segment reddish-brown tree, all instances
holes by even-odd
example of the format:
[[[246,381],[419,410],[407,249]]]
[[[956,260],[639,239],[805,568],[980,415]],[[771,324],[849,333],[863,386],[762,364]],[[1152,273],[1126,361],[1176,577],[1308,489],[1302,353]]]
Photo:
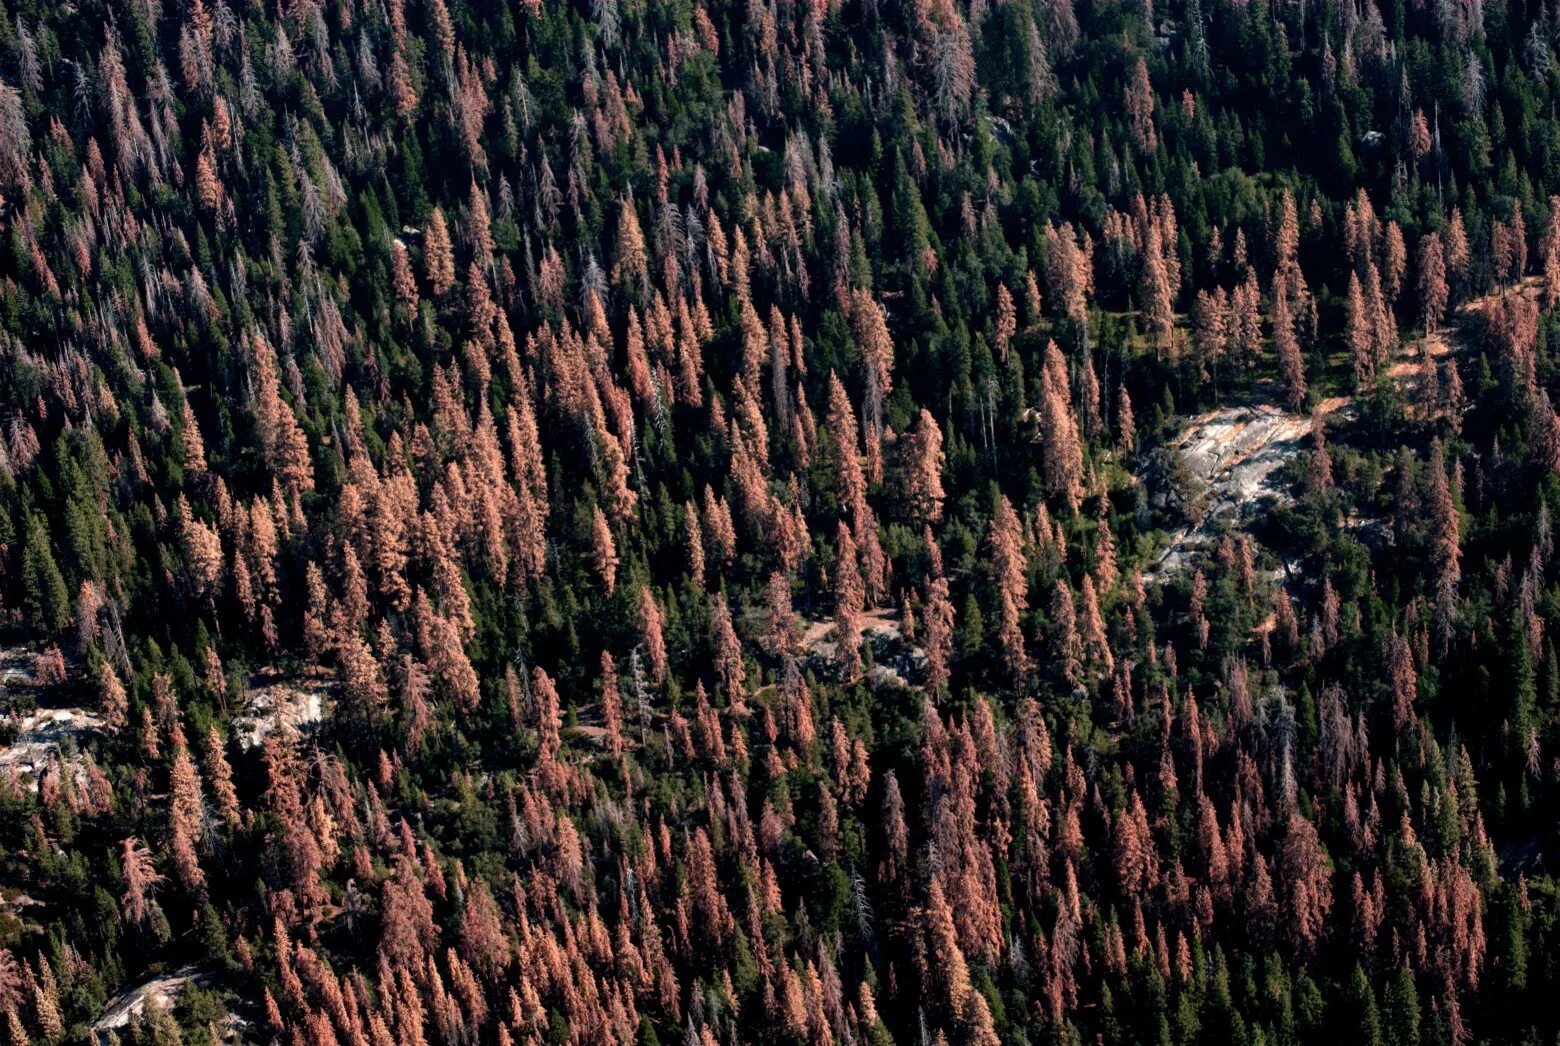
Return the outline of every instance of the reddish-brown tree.
[[[132,835],[123,840],[120,847],[120,864],[126,887],[121,900],[124,919],[137,926],[144,925],[152,913],[155,903],[152,896],[157,887],[164,881],[164,877],[156,871],[151,855],[143,841]]]
[[[930,412],[923,408],[914,428],[903,438],[906,445],[905,480],[905,495],[912,519],[924,524],[938,521],[942,518],[944,494],[942,475],[944,460],[942,431]]]
[[[1005,496],[1000,499],[996,515],[990,524],[988,536],[999,617],[998,639],[1009,672],[1016,678],[1021,678],[1029,667],[1020,615],[1028,608],[1027,564],[1024,551],[1022,526],[1012,505]]]
[[[865,593],[857,563],[857,551],[849,529],[842,521],[838,526],[833,576],[835,603],[835,634],[841,660],[847,665],[855,665],[860,655],[862,624],[861,616],[865,606]]]
[[[1303,357],[1288,304],[1283,296],[1275,298],[1273,321],[1275,346],[1278,359],[1278,366],[1286,403],[1291,410],[1297,410],[1303,405],[1307,392],[1307,386]]]
[[[442,208],[435,206],[429,216],[424,236],[424,255],[425,275],[435,295],[441,297],[449,292],[455,281],[455,261],[448,226]]]
[[[1139,151],[1145,154],[1153,153],[1157,147],[1157,136],[1153,119],[1155,104],[1155,98],[1145,60],[1140,56],[1133,66],[1127,83],[1123,90],[1123,105],[1132,129],[1134,141]]]
[[[1420,239],[1418,261],[1418,285],[1422,326],[1427,335],[1434,334],[1438,329],[1447,307],[1450,293],[1447,278],[1447,268],[1444,248],[1439,233],[1430,232]],[[1560,281],[1560,244],[1557,244],[1556,265],[1556,278]]]

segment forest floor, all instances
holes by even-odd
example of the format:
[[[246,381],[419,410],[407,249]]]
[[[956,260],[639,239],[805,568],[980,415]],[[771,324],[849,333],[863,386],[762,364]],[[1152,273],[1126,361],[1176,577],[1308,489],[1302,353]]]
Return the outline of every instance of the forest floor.
[[[900,611],[892,606],[867,609],[862,616],[862,647],[869,664],[865,679],[875,688],[883,685],[906,686],[911,678],[918,677],[925,663],[925,654],[922,648],[906,641]],[[821,666],[840,668],[838,646],[835,635],[835,621],[831,618],[806,621],[801,643],[809,660]]]

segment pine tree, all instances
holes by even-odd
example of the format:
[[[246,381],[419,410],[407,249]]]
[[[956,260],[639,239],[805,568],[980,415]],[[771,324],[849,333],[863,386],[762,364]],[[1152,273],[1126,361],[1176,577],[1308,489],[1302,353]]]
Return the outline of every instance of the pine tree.
[[[641,300],[649,298],[649,276],[646,246],[634,201],[630,198],[625,198],[618,204],[617,253],[612,272],[614,282],[621,286],[633,289]]]
[[[203,833],[203,802],[198,774],[180,732],[176,736],[170,779],[169,823],[171,835],[171,850],[176,874],[180,884],[185,890],[198,897],[203,896],[207,881],[196,854],[196,847]]]
[[[854,338],[865,363],[866,381],[864,412],[868,441],[876,443],[882,441],[882,409],[893,388],[894,347],[883,310],[868,292],[857,289],[852,298],[851,319]]]
[[[1292,410],[1299,410],[1305,401],[1307,386],[1302,353],[1294,328],[1294,322],[1284,297],[1280,296],[1274,302],[1274,338],[1278,361],[1278,367],[1287,405]]]
[[[1077,423],[1072,407],[1065,363],[1055,343],[1049,342],[1046,349],[1043,394],[1040,409],[1043,443],[1042,465],[1044,478],[1050,491],[1064,498],[1074,511],[1082,494],[1083,478],[1082,447]]]
[[[1138,57],[1132,69],[1123,93],[1123,105],[1132,129],[1134,141],[1139,151],[1145,154],[1153,153],[1157,147],[1157,136],[1153,119],[1155,99],[1146,64],[1142,57]]]
[[[1139,796],[1133,793],[1127,808],[1115,817],[1114,840],[1114,864],[1117,882],[1123,898],[1131,899],[1151,884],[1155,874],[1153,844],[1149,831],[1146,811]]]
[[[1230,340],[1228,295],[1223,288],[1216,288],[1211,292],[1204,290],[1198,292],[1192,314],[1193,328],[1192,339],[1200,372],[1206,379],[1228,351]]]
[[[68,588],[55,560],[44,520],[36,516],[29,520],[21,563],[21,576],[24,598],[24,608],[32,621],[50,632],[60,632],[69,626],[71,609]]]
[[[597,574],[608,596],[614,593],[618,562],[618,556],[611,528],[599,506],[594,506],[593,511],[593,545],[592,556]]]
[[[1402,965],[1384,992],[1381,1016],[1385,1046],[1417,1046],[1421,1041],[1421,1016],[1418,995],[1413,976],[1407,965]]]
[[[1059,229],[1049,224],[1045,232],[1046,253],[1045,269],[1050,299],[1063,316],[1076,323],[1083,323],[1086,317],[1087,297],[1093,281],[1091,264],[1088,254],[1086,234],[1083,236],[1084,246],[1080,246],[1080,234],[1076,233],[1071,223],[1065,223]]]
[[[164,877],[157,872],[145,843],[132,835],[122,841],[119,854],[122,873],[126,886],[121,902],[125,919],[135,925],[144,925],[154,909],[153,893]]]
[[[996,317],[993,341],[996,347],[998,360],[1006,364],[1008,358],[1012,340],[1018,329],[1015,303],[1011,294],[1005,284],[999,283],[997,289]],[[1034,286],[1032,273],[1029,278],[1031,286]],[[1031,311],[1039,311],[1032,304]],[[1034,296],[1039,297],[1037,288]]]
[[[942,518],[944,495],[942,476],[944,465],[943,439],[940,427],[929,411],[923,408],[912,431],[905,437],[907,458],[905,483],[906,497],[912,519],[922,523],[934,523]]]
[[[1275,267],[1273,286],[1275,299],[1283,299],[1292,315],[1303,311],[1309,296],[1305,280],[1298,261],[1299,231],[1298,215],[1293,193],[1286,186],[1280,194],[1280,218],[1274,241]]]
[[[1446,258],[1448,273],[1459,297],[1466,290],[1471,262],[1471,251],[1461,209],[1454,207],[1447,226],[1446,247]]]
[[[1080,682],[1083,669],[1083,645],[1077,630],[1077,612],[1071,590],[1064,578],[1059,578],[1053,592],[1049,613],[1050,621],[1050,646],[1054,661],[1061,666],[1061,673],[1068,683],[1075,686]]]
[[[927,963],[925,972],[935,979],[941,989],[940,997],[950,1013],[962,1014],[973,991],[967,961],[958,940],[953,912],[938,881],[934,877],[928,886],[926,905],[922,908],[927,958],[935,957],[935,963]]]
[[[1374,993],[1362,965],[1357,964],[1345,987],[1341,1005],[1343,1011],[1341,1015],[1342,1027],[1346,1027],[1353,1041],[1363,1046],[1384,1046],[1379,1015]]]
[[[404,242],[397,237],[391,243],[391,286],[400,307],[400,314],[408,320],[415,315],[420,301],[420,297],[408,250]]]
[[[1401,229],[1396,221],[1389,221],[1386,225],[1383,237],[1382,259],[1382,272],[1383,288],[1387,305],[1390,309],[1396,302],[1402,287],[1407,265],[1407,252]]]
[[[745,696],[746,673],[741,644],[732,625],[731,615],[723,594],[716,593],[711,613],[712,642],[715,666],[718,678],[728,700],[734,704],[740,704]]]
[[[954,630],[955,612],[949,594],[949,584],[943,573],[942,555],[929,526],[923,529],[923,543],[927,551],[929,568],[923,599],[924,645],[926,656],[926,680],[928,689],[935,695],[943,694],[949,677]]]
[[[1560,196],[1551,196],[1549,200],[1549,212],[1540,244],[1540,250],[1545,302],[1552,309],[1560,298]]]
[[[460,922],[460,945],[462,957],[489,978],[496,976],[508,963],[510,954],[509,942],[504,932],[499,909],[486,882],[478,877],[465,893],[465,905]]]
[[[854,665],[860,657],[862,623],[861,617],[865,604],[865,592],[857,563],[858,553],[849,529],[842,521],[838,526],[833,574],[835,602],[835,634],[841,660],[847,665]]]
[[[447,294],[455,283],[455,266],[453,250],[445,217],[441,207],[435,206],[429,216],[424,236],[424,254],[425,276],[435,295],[441,297]]]
[[[1430,485],[1428,498],[1429,522],[1431,537],[1430,560],[1433,572],[1435,599],[1445,613],[1455,604],[1457,587],[1461,577],[1460,561],[1461,557],[1460,524],[1458,512],[1452,498],[1442,443],[1437,439],[1432,445],[1428,468]]]
[[[1243,363],[1249,366],[1254,362],[1262,347],[1261,316],[1261,294],[1254,271],[1248,268],[1244,282],[1237,286],[1232,294],[1230,312],[1230,345]]]
[[[214,726],[209,728],[206,737],[205,763],[218,815],[229,827],[237,827],[241,818],[241,809],[230,766],[226,758],[223,739]]]
[[[224,558],[221,540],[214,528],[194,516],[186,498],[181,494],[176,507],[176,518],[179,528],[179,540],[192,593],[198,600],[213,595],[222,576]]]
[[[1423,329],[1428,336],[1437,332],[1449,300],[1445,254],[1440,237],[1437,233],[1430,232],[1421,239],[1419,249],[1419,283],[1420,311]],[[1556,265],[1560,267],[1560,254],[1557,254]],[[1560,268],[1557,268],[1557,278],[1560,278]]]
[[[1365,291],[1366,295],[1366,309],[1370,319],[1373,345],[1372,353],[1376,367],[1384,363],[1397,348],[1398,338],[1395,316],[1390,303],[1383,292],[1379,272],[1374,264],[1367,264],[1366,269]]]
[[[112,731],[119,729],[125,725],[128,709],[128,701],[125,689],[111,665],[105,660],[99,666],[100,709],[105,727]]]
[[[663,614],[648,586],[640,586],[638,621],[642,648],[649,666],[652,681],[659,684],[665,680],[668,668],[667,651],[663,634]]]
[[[1020,616],[1028,606],[1027,598],[1028,586],[1021,524],[1010,502],[1003,496],[999,502],[996,517],[991,521],[988,536],[996,593],[999,622],[998,638],[1008,670],[1013,677],[1020,678],[1027,672],[1028,664]]]
[[[1163,255],[1164,250],[1157,225],[1149,222],[1147,238],[1142,251],[1141,293],[1143,322],[1157,345],[1167,344],[1172,337],[1174,320],[1172,293]]]
[[[1326,495],[1333,488],[1333,473],[1331,457],[1326,445],[1325,426],[1320,417],[1313,417],[1312,426],[1312,448],[1305,480],[1306,488],[1311,494]]]
[[[1371,314],[1357,272],[1351,272],[1346,303],[1345,342],[1349,348],[1352,357],[1356,383],[1362,388],[1368,386],[1374,379],[1376,367],[1375,334]]]

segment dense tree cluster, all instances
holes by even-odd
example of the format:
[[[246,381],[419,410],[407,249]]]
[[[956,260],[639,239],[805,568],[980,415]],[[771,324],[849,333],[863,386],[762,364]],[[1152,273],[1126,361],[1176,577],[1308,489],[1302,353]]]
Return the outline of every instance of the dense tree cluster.
[[[1094,0],[748,0],[294,0],[0,0],[0,607],[7,651],[31,649],[34,687],[4,700],[88,708],[92,724],[33,770],[0,771],[0,1042],[84,1041],[117,993],[161,974],[195,971],[171,1012],[155,1003],[113,1033],[128,1042],[449,1043],[1533,1043],[1560,1035],[1560,889],[1544,856],[1560,804],[1560,582],[1551,517],[1560,509],[1560,16],[1546,4]],[[1244,527],[1205,518],[1208,495],[1173,444],[1189,415],[1253,403],[1283,408],[1310,433]],[[321,722],[252,727],[260,678],[312,679],[327,692]],[[1193,530],[1207,538],[1183,565],[1166,544]]]

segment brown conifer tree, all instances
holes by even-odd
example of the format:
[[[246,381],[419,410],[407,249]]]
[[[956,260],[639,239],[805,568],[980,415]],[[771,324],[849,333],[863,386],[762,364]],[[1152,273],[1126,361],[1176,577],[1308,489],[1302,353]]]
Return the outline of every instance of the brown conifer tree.
[[[893,387],[894,347],[883,310],[868,291],[858,289],[852,296],[851,320],[854,339],[866,365],[866,391],[864,401],[864,417],[869,441],[880,442],[882,437],[882,413],[884,404]]]
[[[1375,335],[1370,312],[1364,294],[1358,273],[1351,271],[1345,311],[1345,341],[1351,354],[1356,382],[1361,388],[1369,385],[1375,377]]]
[[[1164,259],[1164,249],[1157,224],[1149,221],[1146,240],[1142,252],[1142,268],[1140,278],[1143,324],[1157,346],[1162,348],[1169,343],[1173,332],[1174,319],[1172,291]]]
[[[455,283],[455,266],[453,249],[447,223],[442,209],[436,205],[430,214],[424,236],[424,255],[425,275],[435,295],[441,297],[448,293]]]
[[[1247,268],[1245,280],[1232,292],[1230,314],[1230,344],[1242,362],[1249,366],[1254,362],[1262,348],[1261,295],[1254,270]]]
[[[1308,295],[1306,283],[1298,261],[1298,253],[1300,229],[1296,205],[1292,192],[1286,187],[1281,192],[1279,220],[1274,239],[1275,268],[1273,284],[1274,297],[1284,299],[1292,314],[1298,315],[1304,310]]]
[[[1130,72],[1128,80],[1123,90],[1123,104],[1132,130],[1134,142],[1141,153],[1152,154],[1157,147],[1157,136],[1153,119],[1155,104],[1155,98],[1145,60],[1139,56]]]
[[[1082,447],[1077,421],[1072,408],[1066,365],[1055,342],[1047,344],[1045,359],[1044,387],[1040,409],[1042,432],[1042,474],[1050,491],[1064,498],[1070,509],[1075,510],[1083,491],[1083,468]]]
[[[1202,375],[1207,379],[1227,351],[1230,339],[1227,292],[1222,288],[1215,287],[1213,291],[1202,290],[1198,292],[1192,312],[1192,339],[1196,362]]]
[[[120,847],[120,864],[126,887],[121,901],[124,918],[133,925],[142,926],[151,915],[155,902],[152,896],[156,888],[164,881],[164,877],[156,871],[151,855],[143,841],[131,835],[123,840]]]
[[[104,724],[110,730],[118,730],[126,723],[128,709],[128,698],[124,687],[111,665],[105,660],[100,663],[99,671],[100,708]]]
[[[1418,265],[1418,286],[1422,327],[1427,336],[1437,332],[1449,301],[1449,291],[1445,253],[1439,233],[1430,232],[1420,239]],[[1560,244],[1557,244],[1556,265],[1556,278],[1560,281]]]
[[[592,557],[594,566],[608,596],[614,593],[618,562],[616,547],[611,528],[598,505],[593,510],[593,542]]]
[[[1401,229],[1396,221],[1389,221],[1386,225],[1383,237],[1382,258],[1382,279],[1385,298],[1389,308],[1396,302],[1402,287],[1407,265],[1407,252]]]
[[[177,731],[170,775],[169,824],[171,839],[171,852],[178,881],[185,890],[198,897],[204,896],[206,879],[195,850],[204,833],[202,799],[199,777],[182,735],[182,731]]]
[[[1452,497],[1442,443],[1437,439],[1432,445],[1428,466],[1430,486],[1428,500],[1431,535],[1431,562],[1434,573],[1436,601],[1443,613],[1449,613],[1456,600],[1456,592],[1461,576],[1460,519]]]
[[[638,619],[642,648],[649,666],[652,681],[658,685],[665,680],[668,667],[667,651],[663,633],[663,614],[648,586],[641,586]]]
[[[1286,403],[1291,410],[1297,410],[1303,405],[1307,391],[1303,357],[1287,300],[1282,296],[1275,298],[1273,319],[1275,344],[1279,372]]]
[[[1020,678],[1029,670],[1020,615],[1028,608],[1027,565],[1024,552],[1022,526],[1012,505],[1005,496],[1000,499],[996,516],[990,524],[988,536],[999,617],[998,639],[1009,673],[1016,678]]]
[[[996,314],[993,340],[999,361],[1005,363],[1008,358],[1012,340],[1018,329],[1015,302],[1005,284],[999,282],[996,294]],[[1033,278],[1031,273],[1030,279],[1032,284]]]
[[[854,666],[860,658],[862,624],[861,617],[865,604],[864,587],[857,564],[857,550],[849,528],[842,522],[838,524],[833,575],[835,602],[835,635],[841,661],[848,666]]]
[[[1447,226],[1446,245],[1446,258],[1448,274],[1456,296],[1460,297],[1466,290],[1471,262],[1471,250],[1462,214],[1460,208],[1454,207]]]
[[[717,676],[729,702],[740,705],[745,697],[746,670],[740,641],[736,634],[724,594],[716,593],[711,613],[712,643]]]
[[[944,574],[941,553],[929,526],[923,529],[923,543],[926,547],[929,561],[929,571],[923,597],[922,619],[926,659],[926,679],[928,688],[935,696],[943,693],[948,680],[954,630],[955,612],[949,596],[949,584]]]
[[[912,519],[923,524],[940,521],[943,511],[944,490],[942,480],[944,462],[942,430],[930,412],[923,408],[914,428],[906,435],[905,495]]]
[[[218,814],[227,825],[234,828],[239,824],[241,811],[230,765],[226,758],[224,741],[213,725],[207,731],[205,757],[207,776],[211,783],[213,796]]]
[[[1069,222],[1058,228],[1048,225],[1045,233],[1046,247],[1045,269],[1050,299],[1063,316],[1076,323],[1084,323],[1087,307],[1087,296],[1092,284],[1092,267],[1086,249],[1080,246],[1079,237]]]

